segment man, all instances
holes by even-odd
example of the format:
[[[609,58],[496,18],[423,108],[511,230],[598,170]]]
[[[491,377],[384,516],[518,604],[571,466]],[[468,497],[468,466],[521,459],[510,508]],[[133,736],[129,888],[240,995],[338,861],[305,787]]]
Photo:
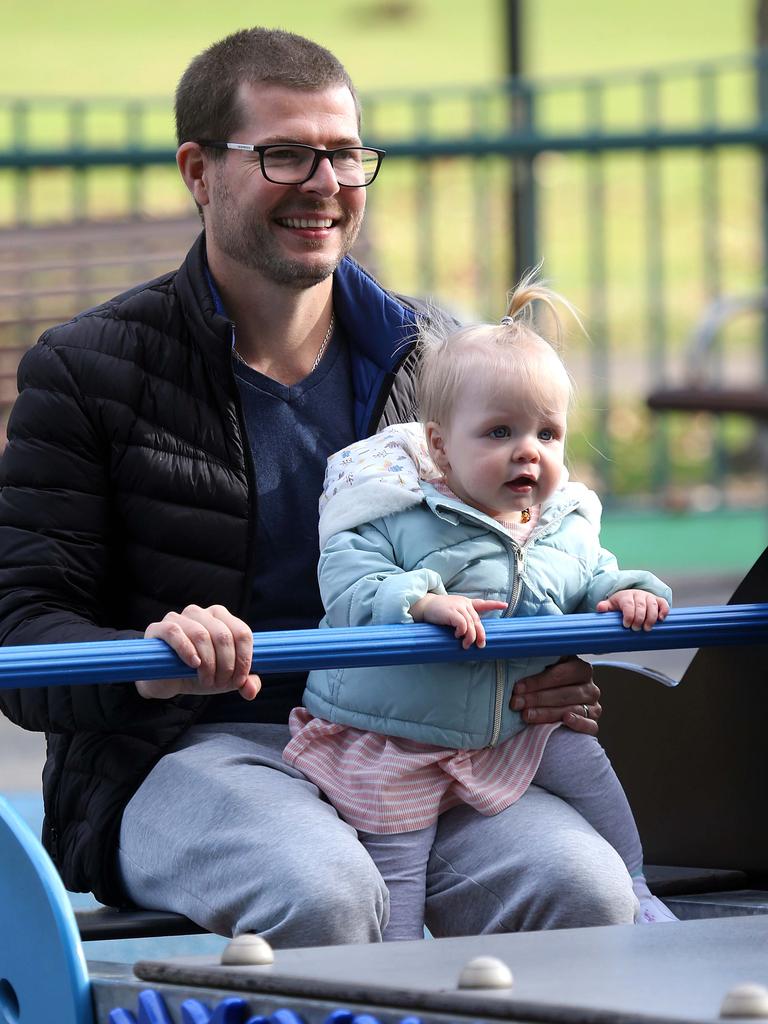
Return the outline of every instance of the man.
[[[357,98],[345,70],[327,50],[289,33],[256,29],[235,33],[195,58],[177,91],[178,167],[202,215],[204,230],[180,269],[47,332],[19,367],[20,390],[2,463],[0,522],[0,641],[9,644],[161,637],[197,672],[196,678],[4,693],[1,705],[14,722],[48,732],[44,840],[70,889],[92,890],[101,901],[176,910],[223,934],[257,931],[281,946],[378,941],[387,918],[387,891],[353,832],[300,774],[281,762],[288,710],[300,700],[303,678],[251,675],[251,630],[315,626],[322,613],[315,576],[317,499],[328,454],[392,421],[413,419],[412,336],[418,304],[387,293],[348,257],[381,156],[361,143]],[[486,819],[464,806],[445,815],[430,864],[427,922],[440,935],[632,920],[632,894],[619,857],[567,805],[533,789],[509,812]],[[555,721],[595,734],[599,695],[586,667],[572,659],[527,682],[528,721]]]

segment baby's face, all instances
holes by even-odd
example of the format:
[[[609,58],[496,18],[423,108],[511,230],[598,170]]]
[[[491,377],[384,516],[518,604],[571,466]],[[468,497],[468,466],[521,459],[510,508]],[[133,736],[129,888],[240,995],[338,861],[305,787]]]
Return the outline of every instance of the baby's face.
[[[569,393],[555,381],[545,408],[525,394],[514,378],[501,381],[481,372],[461,386],[448,426],[444,429],[435,423],[427,424],[427,434],[433,456],[451,490],[466,503],[495,518],[516,519],[522,510],[541,503],[553,494],[562,479]]]

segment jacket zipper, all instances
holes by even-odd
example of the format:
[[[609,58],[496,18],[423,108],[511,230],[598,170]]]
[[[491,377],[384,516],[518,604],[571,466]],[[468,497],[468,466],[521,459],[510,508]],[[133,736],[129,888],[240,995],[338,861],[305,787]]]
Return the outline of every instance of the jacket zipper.
[[[491,739],[488,744],[489,747],[495,746],[498,741],[501,727],[506,678],[505,660],[497,659],[495,663],[496,669],[496,679]],[[522,586],[522,566],[523,558],[522,551],[519,545],[513,544],[511,548],[513,556],[513,583],[508,606],[502,617],[509,617],[513,615],[519,602]]]

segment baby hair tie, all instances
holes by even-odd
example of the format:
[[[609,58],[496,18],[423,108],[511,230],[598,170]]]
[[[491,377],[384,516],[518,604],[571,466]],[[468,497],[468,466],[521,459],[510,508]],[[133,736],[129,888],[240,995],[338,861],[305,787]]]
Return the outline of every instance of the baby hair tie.
[[[514,318],[509,316],[505,316],[501,318],[500,324],[504,326],[508,326],[514,324],[515,322]]]

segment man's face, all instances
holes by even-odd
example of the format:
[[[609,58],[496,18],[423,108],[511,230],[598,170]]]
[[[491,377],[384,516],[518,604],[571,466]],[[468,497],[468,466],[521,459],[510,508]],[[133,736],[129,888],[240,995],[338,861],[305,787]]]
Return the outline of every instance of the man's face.
[[[207,166],[209,203],[203,207],[208,245],[233,261],[256,272],[271,282],[303,288],[319,283],[333,273],[341,259],[349,252],[360,230],[365,204],[365,189],[339,186],[329,160],[321,160],[311,180],[298,185],[273,184],[262,176],[258,154],[232,150],[219,162],[209,161]],[[229,141],[261,145],[289,142],[330,149],[360,144],[355,106],[348,87],[340,85],[317,91],[300,91],[278,86],[264,85],[257,87],[242,85],[238,94],[243,116],[242,126]]]

